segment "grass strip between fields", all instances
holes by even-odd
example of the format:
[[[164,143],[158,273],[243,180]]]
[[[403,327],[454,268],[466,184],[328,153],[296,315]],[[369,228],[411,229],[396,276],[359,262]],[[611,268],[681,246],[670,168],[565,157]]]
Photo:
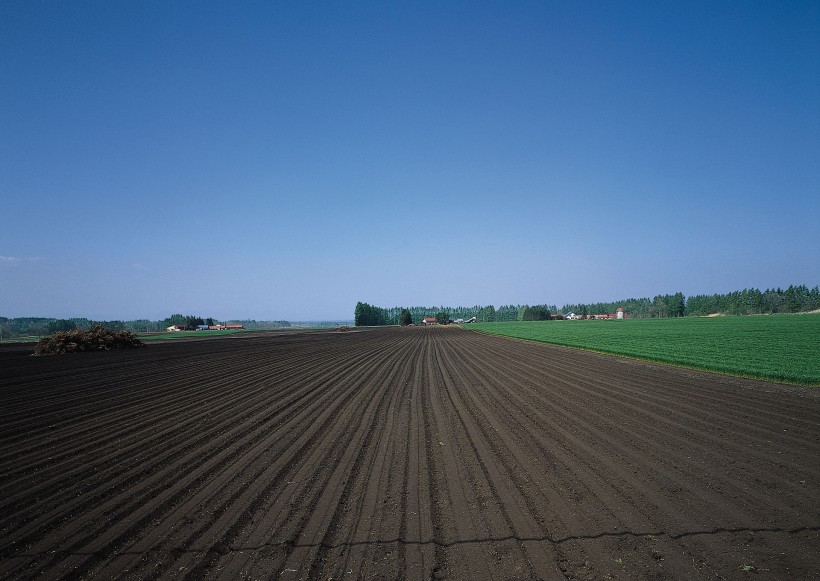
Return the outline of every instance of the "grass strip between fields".
[[[169,332],[142,336],[139,336],[140,340],[145,341],[156,341],[195,337],[200,338],[209,338],[230,335],[242,332],[244,330],[236,329],[230,330],[217,330],[195,331]]]
[[[631,357],[738,376],[811,386],[820,386],[820,314],[763,316],[589,321],[564,321],[477,323],[466,327],[480,332]]]

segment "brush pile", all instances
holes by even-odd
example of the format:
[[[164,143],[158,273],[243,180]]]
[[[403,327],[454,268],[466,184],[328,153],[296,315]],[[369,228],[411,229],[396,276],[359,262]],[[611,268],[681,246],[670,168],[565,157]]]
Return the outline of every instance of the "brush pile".
[[[44,355],[94,351],[105,351],[110,350],[142,347],[144,345],[135,334],[129,331],[118,331],[107,329],[100,325],[96,325],[87,331],[77,329],[65,332],[58,332],[48,337],[41,338],[35,349],[34,355]]]

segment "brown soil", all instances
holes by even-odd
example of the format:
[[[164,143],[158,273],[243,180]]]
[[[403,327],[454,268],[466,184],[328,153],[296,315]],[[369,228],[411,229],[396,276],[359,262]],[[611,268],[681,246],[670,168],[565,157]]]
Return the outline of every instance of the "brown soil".
[[[0,578],[61,577],[339,579],[378,578],[449,579],[715,579],[809,579],[820,574],[820,391],[701,373],[440,327],[230,337],[196,342],[152,344],[142,350],[37,358],[18,348],[0,349]]]

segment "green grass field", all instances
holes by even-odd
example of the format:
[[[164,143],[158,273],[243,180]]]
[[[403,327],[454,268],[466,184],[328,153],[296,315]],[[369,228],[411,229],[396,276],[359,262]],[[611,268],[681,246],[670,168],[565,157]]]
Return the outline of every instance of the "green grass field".
[[[762,316],[665,319],[642,319],[615,321],[572,321],[477,323],[466,327],[482,332],[645,359],[730,374],[820,387],[820,314]]]

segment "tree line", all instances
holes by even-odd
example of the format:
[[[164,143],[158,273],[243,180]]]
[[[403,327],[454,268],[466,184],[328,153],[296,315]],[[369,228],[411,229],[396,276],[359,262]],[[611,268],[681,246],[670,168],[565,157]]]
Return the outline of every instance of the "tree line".
[[[111,321],[96,321],[85,318],[60,319],[43,317],[22,317],[14,318],[0,317],[0,338],[29,337],[36,337],[53,334],[57,332],[66,332],[76,330],[88,331],[99,324],[114,331],[131,330],[129,326],[137,321],[126,322],[117,320]]]
[[[184,315],[177,313],[163,320],[159,324],[163,331],[169,327],[177,325],[186,330],[194,330],[199,326],[204,325],[213,326],[218,324],[231,325],[241,324],[246,329],[264,329],[290,327],[291,323],[287,321],[266,321],[244,320],[232,320],[218,321],[212,317],[208,317],[204,318],[196,315]]]
[[[565,314],[573,313],[583,317],[590,315],[613,314],[620,308],[632,318],[642,318],[657,317],[661,318],[672,317],[681,317],[686,315],[686,299],[682,292],[671,294],[657,295],[653,298],[632,298],[609,302],[569,304],[563,306],[561,312]]]
[[[629,299],[607,303],[577,304],[565,305],[561,310],[565,313],[574,312],[580,315],[614,313],[620,307],[632,317],[641,318],[658,318],[692,316],[706,316],[716,314],[743,315],[808,312],[820,309],[820,287],[816,286],[810,289],[805,285],[791,285],[785,290],[781,288],[761,290],[754,288],[745,289],[724,294],[698,295],[686,297],[680,292],[674,294],[658,295],[653,298]]]
[[[0,340],[24,337],[40,337],[53,334],[57,332],[67,332],[76,330],[88,331],[97,326],[114,331],[129,331],[134,333],[161,332],[171,325],[180,325],[186,329],[196,329],[197,325],[213,325],[216,320],[212,317],[203,317],[195,315],[183,315],[178,313],[161,320],[140,319],[125,321],[119,320],[99,321],[81,317],[64,319],[43,317],[20,317],[14,318],[0,317]],[[247,329],[264,329],[288,327],[292,324],[287,321],[226,320],[219,323],[226,324],[241,324]]]
[[[354,325],[359,326],[372,326],[408,324],[421,324],[425,317],[434,317],[438,320],[453,321],[458,319],[467,320],[475,317],[478,322],[489,322],[531,320],[537,319],[523,319],[524,313],[529,309],[536,308],[525,305],[507,305],[496,308],[492,305],[482,306],[478,305],[470,307],[447,307],[443,306],[423,307],[393,307],[387,308],[379,307],[362,302],[358,302],[354,310]],[[549,313],[557,312],[556,306],[538,305]],[[408,314],[410,323],[406,323]]]
[[[739,315],[807,312],[820,309],[820,287],[809,288],[805,285],[791,285],[784,290],[780,288],[761,290],[753,288],[721,294],[685,296],[682,292],[608,302],[568,304],[559,309],[554,305],[507,305],[496,308],[492,305],[467,307],[399,307],[383,308],[360,302],[356,304],[354,320],[356,326],[395,325],[402,324],[404,311],[408,312],[412,324],[420,324],[425,317],[436,317],[442,313],[449,320],[476,318],[478,322],[548,320],[572,313],[583,317],[595,315],[615,313],[619,307],[632,318],[660,318],[709,315],[714,314]]]
[[[793,313],[812,311],[820,309],[820,287],[816,286],[810,290],[806,285],[791,285],[784,290],[780,288],[761,291],[754,288],[746,289],[725,294],[701,295],[690,296],[687,300],[687,314],[700,316],[718,313],[734,315]]]

